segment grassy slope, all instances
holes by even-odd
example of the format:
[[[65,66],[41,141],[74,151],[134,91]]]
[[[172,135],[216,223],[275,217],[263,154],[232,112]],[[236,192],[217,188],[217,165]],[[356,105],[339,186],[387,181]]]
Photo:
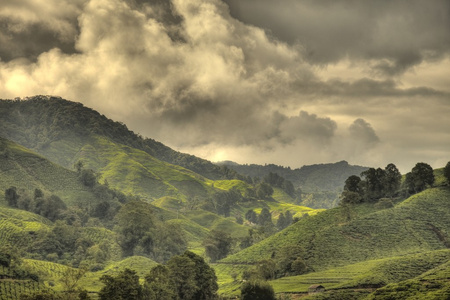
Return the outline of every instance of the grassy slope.
[[[81,199],[92,199],[92,195],[79,181],[75,172],[66,169],[49,161],[43,157],[19,145],[0,137],[0,190],[3,191],[12,186],[25,189],[31,191],[37,188],[43,190],[44,194],[55,194],[69,204],[79,201]],[[0,197],[0,205],[4,201],[3,197]]]
[[[178,166],[163,162],[143,151],[116,143],[107,138],[98,136],[93,136],[93,138],[81,148],[73,160],[82,160],[87,168],[91,168],[97,171],[102,175],[100,181],[107,180],[110,186],[118,189],[126,193],[133,194],[149,199],[156,199],[165,196],[171,196],[184,201],[186,197],[201,196],[205,196],[212,191],[211,185],[211,181],[191,171]]]
[[[301,219],[300,221],[281,232],[255,245],[225,259],[226,263],[254,262],[268,258],[281,246],[298,244],[304,247],[307,253],[305,258],[307,263],[312,269],[317,271],[329,269],[329,268],[372,259],[416,253],[445,248],[444,237],[450,230],[448,203],[450,196],[450,189],[442,187],[430,189],[409,198],[391,209],[376,210],[371,203],[357,206],[350,211],[352,219],[347,222],[348,211],[341,207],[319,213],[315,216]]]

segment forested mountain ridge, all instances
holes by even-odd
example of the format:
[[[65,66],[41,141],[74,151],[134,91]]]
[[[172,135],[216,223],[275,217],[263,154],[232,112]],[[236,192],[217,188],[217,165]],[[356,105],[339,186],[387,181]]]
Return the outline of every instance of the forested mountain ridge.
[[[59,97],[47,96],[35,96],[20,100],[0,100],[0,136],[9,139],[37,152],[62,165],[69,168],[73,166],[74,161],[67,158],[69,152],[73,158],[78,150],[76,145],[80,140],[94,134],[107,137],[114,141],[143,151],[160,160],[187,168],[210,179],[244,179],[234,171],[216,165],[206,160],[191,155],[178,152],[150,138],[144,138],[130,131],[125,124],[113,121],[80,103],[65,100]],[[51,143],[57,143],[60,139],[73,140],[74,142],[64,145],[64,150],[68,152],[62,154],[52,150]]]
[[[263,178],[271,173],[275,173],[292,182],[295,189],[300,189],[303,195],[300,203],[306,206],[316,208],[329,208],[337,206],[339,195],[344,185],[345,180],[352,175],[359,175],[368,169],[367,167],[351,165],[344,161],[333,163],[309,165],[294,169],[287,167],[280,166],[272,164],[261,165],[253,164],[239,164],[229,161],[216,163],[221,166],[225,166],[245,176],[256,178]]]

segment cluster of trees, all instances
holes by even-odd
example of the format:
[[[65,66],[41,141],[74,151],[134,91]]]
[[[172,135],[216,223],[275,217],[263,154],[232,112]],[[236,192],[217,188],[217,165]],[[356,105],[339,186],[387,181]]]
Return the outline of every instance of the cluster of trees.
[[[249,221],[250,223],[255,224],[261,226],[266,226],[273,227],[274,225],[272,219],[272,215],[268,208],[263,208],[259,215],[252,209],[249,209],[245,214],[245,219]],[[276,226],[280,231],[293,223],[293,218],[292,214],[288,209],[285,213],[281,212],[277,221]]]
[[[297,246],[284,246],[282,247],[272,254],[272,258],[260,261],[251,268],[243,272],[243,279],[248,280],[270,280],[287,276],[293,276],[303,274],[309,270],[304,259],[305,255],[305,251],[302,246],[295,245]]]
[[[60,219],[64,216],[64,212],[67,210],[67,206],[65,204],[58,196],[54,195],[50,195],[49,197],[45,197],[43,192],[39,189],[34,189],[34,194],[32,197],[23,190],[20,194],[18,190],[14,185],[4,191],[6,203],[11,207],[27,210],[45,217],[53,221]]]
[[[140,200],[132,200],[121,207],[114,220],[116,225],[115,229],[119,236],[118,240],[124,256],[140,255],[149,257],[158,262],[164,262],[174,255],[182,253],[187,249],[187,242],[183,232],[179,226],[174,224],[168,224],[154,218],[152,205]]]
[[[119,300],[123,299],[132,300],[179,300],[203,300],[218,299],[217,291],[218,289],[217,278],[213,269],[205,262],[203,258],[189,251],[185,251],[182,255],[173,256],[165,265],[158,265],[150,270],[150,271],[145,277],[144,285],[140,285],[139,278],[135,271],[128,269],[121,271],[117,276],[104,275],[101,279],[104,285],[99,294],[100,299],[108,300],[113,299]]]
[[[415,165],[410,172],[406,174],[404,182],[402,184],[402,175],[394,164],[388,164],[385,169],[377,168],[371,168],[361,173],[361,177],[355,175],[349,176],[345,182],[344,190],[341,195],[341,205],[358,203],[363,202],[375,202],[383,198],[391,198],[399,195],[403,193],[408,195],[420,192],[434,184],[435,179],[432,167],[425,163],[420,162]]]
[[[274,187],[276,187],[280,188],[286,192],[286,193],[292,197],[296,197],[296,191],[291,181],[287,180],[278,174],[277,173],[269,172],[270,173],[263,178],[263,182],[265,182]]]

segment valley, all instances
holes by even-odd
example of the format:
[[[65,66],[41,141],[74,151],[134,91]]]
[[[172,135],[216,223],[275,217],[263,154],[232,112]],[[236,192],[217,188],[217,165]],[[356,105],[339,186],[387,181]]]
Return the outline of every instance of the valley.
[[[450,190],[446,166],[432,171],[434,181],[419,189],[413,173],[403,175],[390,195],[367,193],[371,168],[350,165],[346,162],[309,166],[293,170],[275,165],[239,165],[229,162],[217,164],[173,150],[158,142],[135,134],[122,123],[116,122],[81,104],[51,96],[37,96],[22,100],[0,100],[0,262],[0,299],[106,299],[108,291],[119,291],[123,282],[137,293],[134,299],[233,299],[240,297],[245,283],[269,284],[278,299],[448,299],[450,295]],[[366,191],[355,199],[342,191],[357,193],[350,188],[347,179],[352,176],[362,176]],[[308,293],[311,285],[322,285],[326,292]],[[158,278],[181,278],[168,287]]]

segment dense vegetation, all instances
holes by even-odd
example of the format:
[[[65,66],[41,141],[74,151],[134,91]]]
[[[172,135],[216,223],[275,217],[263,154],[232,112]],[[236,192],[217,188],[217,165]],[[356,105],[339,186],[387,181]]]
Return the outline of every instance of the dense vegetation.
[[[145,152],[163,161],[173,164],[179,165],[211,179],[246,179],[227,167],[219,167],[206,160],[191,155],[178,152],[150,138],[144,138],[130,131],[125,124],[113,121],[93,110],[84,106],[80,103],[68,101],[57,97],[43,96],[28,97],[26,101],[14,100],[0,100],[0,107],[0,136],[12,140],[48,157],[52,160],[66,167],[71,167],[74,162],[67,154],[53,152],[53,143],[65,141],[71,146],[81,139],[87,138],[93,134],[107,137],[116,142]],[[77,148],[65,150],[76,152]],[[68,139],[74,141],[71,145]]]
[[[339,194],[341,193],[344,182],[350,175],[358,175],[369,168],[358,166],[353,166],[344,161],[332,164],[323,164],[304,166],[300,168],[294,169],[273,164],[259,165],[252,164],[248,165],[242,165],[232,162],[226,161],[217,164],[225,166],[251,178],[256,182],[262,179],[266,180],[275,174],[285,179],[287,184],[292,184],[292,188],[288,186],[287,190],[296,190],[295,203],[314,208],[331,208],[337,206],[339,202]]]
[[[212,299],[236,297],[243,299],[274,299],[285,300],[305,295],[311,285],[324,285],[327,292],[310,295],[304,299],[393,299],[416,298],[445,299],[450,294],[449,277],[450,241],[449,237],[450,161],[443,169],[433,170],[427,163],[419,163],[403,177],[393,163],[382,168],[363,168],[357,172],[346,163],[303,168],[310,173],[301,188],[307,190],[308,182],[326,172],[337,172],[341,185],[332,179],[329,199],[341,194],[339,207],[327,210],[316,210],[298,205],[314,198],[304,190],[299,190],[288,169],[270,165],[257,176],[240,176],[224,168],[211,167],[209,162],[202,166],[202,160],[185,160],[198,165],[188,169],[160,160],[162,153],[177,153],[172,150],[155,151],[152,141],[135,135],[122,124],[111,121],[82,105],[56,98],[36,97],[26,101],[0,101],[0,110],[9,114],[0,120],[0,189],[3,194],[0,198],[0,299]],[[31,147],[41,155],[2,137],[5,136]],[[191,170],[203,170],[201,175]],[[175,155],[185,161],[182,154]]]

